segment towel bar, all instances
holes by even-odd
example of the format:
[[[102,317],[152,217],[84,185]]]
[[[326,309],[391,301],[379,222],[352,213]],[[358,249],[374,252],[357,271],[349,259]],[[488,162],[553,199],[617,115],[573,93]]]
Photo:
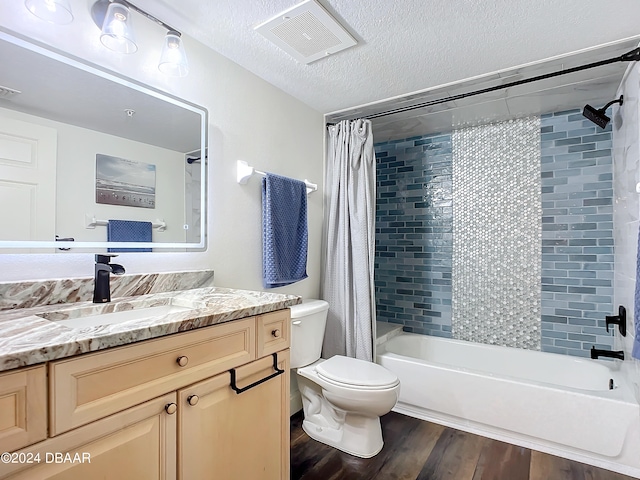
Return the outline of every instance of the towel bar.
[[[245,161],[237,160],[237,183],[242,184],[246,184],[251,176],[255,174],[262,176],[266,176],[266,172],[260,171],[255,169],[251,166]],[[312,183],[305,179],[304,181],[307,190],[307,194],[318,190],[317,184]]]
[[[96,226],[107,226],[109,222],[106,220],[102,220],[96,219],[95,215],[91,214],[85,214],[85,228],[90,229],[95,229]],[[166,223],[162,220],[158,220],[152,223],[152,228],[157,228],[160,233],[166,230]]]
[[[251,384],[241,388],[237,386],[236,379],[236,368],[229,369],[230,375],[230,387],[237,393],[235,394],[240,394],[265,382],[282,374],[285,373],[285,370],[278,367],[278,360],[277,353],[272,353],[273,361],[273,368],[275,372]]]

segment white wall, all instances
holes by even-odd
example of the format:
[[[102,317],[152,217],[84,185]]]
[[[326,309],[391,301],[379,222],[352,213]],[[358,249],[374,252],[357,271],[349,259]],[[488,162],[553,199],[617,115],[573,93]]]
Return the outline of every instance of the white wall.
[[[624,305],[627,310],[627,336],[623,337],[616,331],[614,349],[624,351],[625,359],[622,367],[634,390],[637,399],[640,404],[640,361],[633,359],[631,355],[634,336],[634,296],[636,285],[636,261],[638,234],[640,226],[640,196],[635,189],[636,183],[640,182],[640,125],[639,118],[640,66],[634,62],[629,68],[617,95],[624,94],[624,104],[614,110],[613,122],[614,212],[615,273],[614,294],[614,305]]]
[[[319,288],[322,209],[323,116],[315,111],[189,37],[183,37],[191,70],[186,78],[166,77],[156,69],[165,30],[138,15],[134,17],[139,47],[138,53],[131,55],[117,54],[106,49],[99,43],[99,30],[89,16],[90,1],[70,0],[75,18],[70,25],[51,25],[39,19],[26,10],[22,1],[0,2],[0,28],[34,39],[205,107],[209,110],[209,174],[208,251],[203,253],[166,253],[122,254],[118,260],[132,273],[209,269],[215,269],[216,286],[261,290],[261,196],[259,178],[253,178],[244,187],[235,182],[236,160],[245,160],[258,169],[318,183],[321,190],[309,196],[309,244],[308,279],[273,291],[311,296],[319,295]],[[93,269],[93,256],[89,254],[47,255],[0,255],[0,281],[89,276]],[[161,20],[171,23],[171,18]]]
[[[92,214],[99,219],[116,219],[154,222],[164,220],[168,227],[165,232],[153,231],[153,242],[184,242],[186,236],[183,227],[185,220],[185,159],[182,153],[50,120],[6,109],[0,107],[0,117],[46,126],[57,130],[56,234],[62,237],[73,237],[77,241],[107,241],[107,229],[103,226],[88,230],[84,224],[84,214]],[[97,204],[95,200],[96,154],[103,154],[156,165],[156,203],[154,209]]]

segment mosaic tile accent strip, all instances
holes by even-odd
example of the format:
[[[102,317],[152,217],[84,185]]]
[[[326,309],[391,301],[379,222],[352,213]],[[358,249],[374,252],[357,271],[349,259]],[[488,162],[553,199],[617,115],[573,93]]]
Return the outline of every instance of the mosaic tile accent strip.
[[[454,338],[477,342],[536,350],[540,349],[541,281],[541,250],[540,149],[540,119],[536,117],[474,127],[453,132],[453,199],[452,332]]]
[[[584,118],[579,110],[543,115],[541,119],[542,232],[542,351],[589,357],[591,345],[601,349],[612,349],[613,335],[605,331],[605,316],[614,314],[617,310],[612,301],[614,272],[612,135],[610,123],[604,131]]]
[[[377,308],[377,320],[402,325],[406,332],[451,337],[451,286],[452,220],[451,136],[437,134],[375,145],[377,169],[376,242],[375,277]]]

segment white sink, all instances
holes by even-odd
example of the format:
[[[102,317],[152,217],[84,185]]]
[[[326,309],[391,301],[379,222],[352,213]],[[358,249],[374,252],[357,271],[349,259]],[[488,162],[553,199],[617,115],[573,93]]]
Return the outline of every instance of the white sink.
[[[63,326],[70,328],[81,328],[105,325],[111,325],[129,321],[140,320],[193,310],[192,308],[177,305],[170,304],[157,306],[135,308],[131,310],[120,311],[107,313],[89,313],[71,318],[59,319],[51,318],[55,316],[44,314],[40,316]]]

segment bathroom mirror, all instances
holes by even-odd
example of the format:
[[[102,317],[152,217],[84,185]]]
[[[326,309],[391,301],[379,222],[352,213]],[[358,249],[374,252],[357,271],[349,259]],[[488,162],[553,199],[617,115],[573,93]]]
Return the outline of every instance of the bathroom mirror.
[[[110,251],[168,251],[200,249],[205,248],[206,190],[207,113],[204,108],[51,50],[0,31],[0,184],[0,253]]]

